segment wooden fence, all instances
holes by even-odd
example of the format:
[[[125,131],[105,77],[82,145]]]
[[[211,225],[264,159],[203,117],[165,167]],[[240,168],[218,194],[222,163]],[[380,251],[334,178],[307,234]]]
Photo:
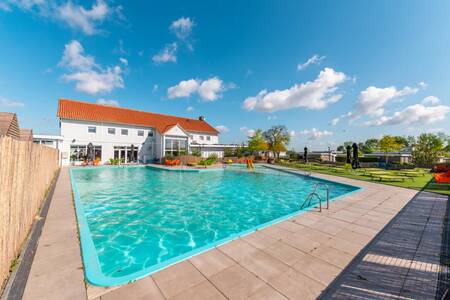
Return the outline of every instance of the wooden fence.
[[[49,147],[38,145],[28,141],[20,141],[7,137],[0,137],[0,291],[8,276],[11,264],[18,255],[34,221],[52,181],[59,167],[58,156],[58,150]]]

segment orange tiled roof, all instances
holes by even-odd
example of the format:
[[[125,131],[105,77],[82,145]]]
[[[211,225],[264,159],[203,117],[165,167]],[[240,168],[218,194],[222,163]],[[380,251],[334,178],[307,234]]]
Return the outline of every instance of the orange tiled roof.
[[[100,122],[122,124],[153,127],[157,129],[160,133],[164,133],[169,126],[180,125],[185,131],[202,132],[213,134],[218,134],[217,130],[206,122],[200,120],[173,116],[153,113],[116,107],[90,103],[64,99],[60,99],[59,102],[57,116],[62,119],[67,119]]]

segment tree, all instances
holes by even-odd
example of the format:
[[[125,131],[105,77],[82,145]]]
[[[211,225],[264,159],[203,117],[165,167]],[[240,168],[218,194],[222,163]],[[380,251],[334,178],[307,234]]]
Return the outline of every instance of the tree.
[[[428,166],[436,162],[439,156],[443,154],[444,150],[444,142],[438,135],[434,134],[421,134],[418,138],[412,153],[413,157],[415,163],[419,165],[424,165]]]
[[[248,150],[253,152],[260,151],[264,151],[268,149],[268,146],[266,141],[263,135],[263,131],[261,129],[257,129],[252,137],[249,137],[248,144]]]
[[[362,149],[363,152],[366,153],[371,153],[376,152],[379,148],[379,140],[374,138],[366,140]]]
[[[395,152],[400,151],[400,150],[403,146],[396,137],[388,135],[385,135],[379,142],[379,147],[381,151],[385,153],[386,161],[386,165],[388,162],[388,153],[391,152]]]
[[[408,146],[408,139],[402,136],[394,136],[395,139],[397,143],[402,145],[402,147],[404,147]]]
[[[339,145],[341,146],[338,146],[336,150],[340,152],[346,151],[345,150],[345,149],[343,145]]]
[[[287,148],[286,148],[290,140],[290,136],[285,125],[277,125],[277,126],[273,126],[268,130],[263,133],[263,135],[267,143],[268,147],[269,150],[272,151],[277,160],[279,159],[279,155],[281,151],[286,151]]]

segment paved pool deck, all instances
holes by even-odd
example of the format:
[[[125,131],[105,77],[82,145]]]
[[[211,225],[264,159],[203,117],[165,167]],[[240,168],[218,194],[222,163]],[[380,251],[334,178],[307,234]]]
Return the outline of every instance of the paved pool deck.
[[[317,177],[363,187],[361,191],[342,198],[331,204],[330,209],[320,212],[313,210],[260,230],[183,261],[128,285],[108,288],[95,287],[84,282],[71,189],[68,168],[63,168],[57,183],[55,192],[34,260],[23,299],[93,299],[98,300],[121,299],[314,299],[325,294],[334,287],[339,278],[339,274],[347,272],[350,262],[359,258],[359,254],[378,234],[416,195],[417,191],[328,175],[312,174]]]

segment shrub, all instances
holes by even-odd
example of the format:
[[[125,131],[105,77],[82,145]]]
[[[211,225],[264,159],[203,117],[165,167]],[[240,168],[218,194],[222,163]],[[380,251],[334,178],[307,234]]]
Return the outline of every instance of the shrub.
[[[199,150],[196,149],[192,150],[192,151],[191,155],[196,157],[200,157],[201,156],[201,152]]]
[[[110,158],[109,161],[110,165],[118,165],[121,160],[119,158],[115,159],[114,158]]]

